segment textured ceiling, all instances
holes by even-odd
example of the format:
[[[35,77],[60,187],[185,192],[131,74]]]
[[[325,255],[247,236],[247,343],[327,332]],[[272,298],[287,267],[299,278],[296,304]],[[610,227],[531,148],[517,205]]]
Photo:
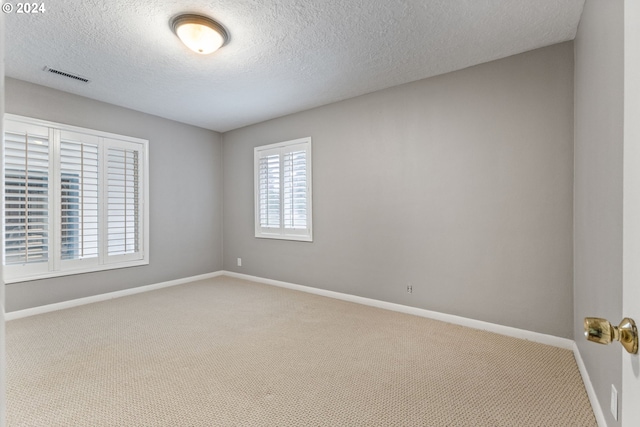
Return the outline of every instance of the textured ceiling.
[[[574,38],[585,0],[171,0],[45,0],[46,12],[38,15],[6,14],[6,75],[12,77],[209,129],[225,131],[396,85],[452,71]],[[210,56],[197,55],[185,48],[169,28],[169,18],[182,12],[199,12],[213,17],[227,28],[231,37],[229,44]],[[81,75],[91,80],[87,84],[42,71],[45,66]]]

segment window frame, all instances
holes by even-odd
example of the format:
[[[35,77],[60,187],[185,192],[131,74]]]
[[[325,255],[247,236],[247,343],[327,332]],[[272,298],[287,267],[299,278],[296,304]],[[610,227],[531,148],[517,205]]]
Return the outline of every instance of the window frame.
[[[312,143],[311,136],[287,141],[254,147],[254,236],[258,238],[309,242],[313,242],[313,228],[312,219],[313,215],[312,204]],[[283,154],[297,151],[305,150],[306,155],[305,173],[306,177],[306,229],[299,229],[286,227],[283,220],[284,214],[284,189]],[[278,154],[280,166],[280,187],[279,208],[280,220],[279,227],[262,227],[260,220],[261,209],[260,198],[260,159],[270,154]]]
[[[49,175],[48,262],[5,265],[5,255],[6,211],[4,163],[3,157],[2,194],[2,258],[5,283],[13,283],[138,266],[149,265],[149,140],[132,137],[7,113],[4,117],[3,142],[6,134],[16,128],[12,122],[20,126],[35,126],[49,128]],[[138,190],[141,194],[138,199],[139,250],[133,254],[109,256],[105,250],[106,244],[106,224],[108,203],[107,176],[99,177],[98,213],[99,211],[98,228],[99,241],[97,257],[63,260],[61,255],[62,243],[62,233],[61,214],[62,210],[61,175],[61,142],[64,135],[72,135],[81,137],[78,143],[98,144],[99,162],[99,173],[105,175],[107,168],[107,152],[110,147],[125,146],[139,153],[138,163],[140,184]]]

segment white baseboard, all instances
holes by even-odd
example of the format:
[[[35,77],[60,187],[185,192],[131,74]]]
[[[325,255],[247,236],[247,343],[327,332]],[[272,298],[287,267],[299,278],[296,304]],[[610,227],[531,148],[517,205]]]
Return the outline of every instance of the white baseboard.
[[[102,294],[51,304],[5,313],[5,320],[8,321],[64,309],[78,306],[136,294],[197,281],[217,277],[223,274],[221,271],[179,279],[143,286]]]
[[[342,300],[423,317],[472,328],[483,330],[575,351],[573,341],[568,339],[492,323],[467,318],[373,299],[290,283],[222,270],[216,272],[133,288],[31,308],[5,313],[5,320],[12,320],[78,306],[91,303],[98,302],[192,282],[217,277],[222,275],[290,289]]]
[[[600,405],[596,395],[595,390],[590,380],[589,374],[583,361],[578,347],[574,341],[573,346],[573,353],[586,389],[597,423],[599,427],[607,427],[607,423],[601,406]]]
[[[8,321],[96,302],[104,301],[159,289],[217,277],[222,275],[285,288],[375,307],[432,319],[476,329],[484,330],[500,334],[566,349],[573,351],[580,372],[599,427],[607,427],[606,421],[578,348],[573,340],[487,322],[462,317],[363,297],[264,278],[233,272],[221,270],[221,271],[118,291],[11,312],[5,313],[5,320]]]
[[[467,318],[378,300],[285,282],[221,270],[221,271],[138,287],[82,298],[21,310],[6,313],[5,320],[12,320],[49,312],[136,294],[163,288],[221,276],[222,275],[290,289],[342,300],[418,316],[463,326],[536,342],[574,351],[575,344],[572,340],[497,324]]]
[[[357,296],[274,280],[227,271],[222,271],[223,275],[227,276],[285,288],[361,304],[414,315],[472,328],[488,331],[504,335],[549,345],[573,351],[574,342],[573,340],[511,327],[428,310]]]

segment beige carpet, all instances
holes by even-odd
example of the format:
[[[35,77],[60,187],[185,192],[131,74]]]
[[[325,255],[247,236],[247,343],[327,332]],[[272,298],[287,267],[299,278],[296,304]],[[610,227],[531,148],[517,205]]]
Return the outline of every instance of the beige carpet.
[[[597,426],[575,362],[570,351],[403,314],[239,280],[223,277],[8,322],[7,327],[8,369],[8,426],[111,426],[479,426]]]

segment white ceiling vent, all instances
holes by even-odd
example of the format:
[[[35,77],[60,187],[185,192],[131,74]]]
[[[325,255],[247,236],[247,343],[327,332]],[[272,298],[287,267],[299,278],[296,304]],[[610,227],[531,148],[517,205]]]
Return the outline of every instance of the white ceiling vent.
[[[89,83],[89,80],[86,78],[78,75],[63,71],[54,69],[47,66],[45,66],[43,70],[52,73],[65,77],[86,83]]]

